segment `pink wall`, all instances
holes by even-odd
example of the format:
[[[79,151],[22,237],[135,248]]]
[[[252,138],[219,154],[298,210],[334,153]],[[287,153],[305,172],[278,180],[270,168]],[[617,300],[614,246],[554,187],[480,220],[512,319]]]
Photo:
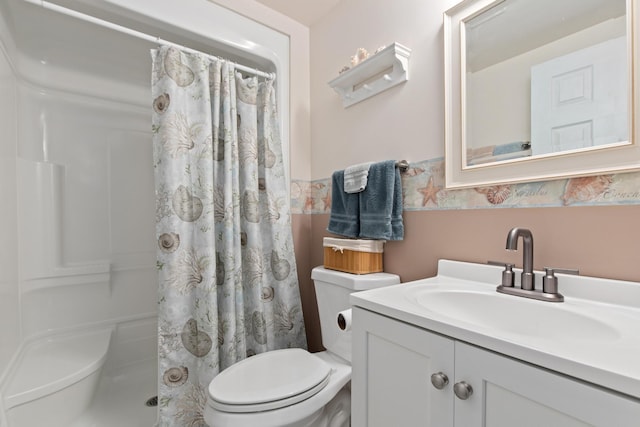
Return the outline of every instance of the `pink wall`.
[[[439,258],[484,263],[489,260],[509,262],[522,266],[522,250],[510,254],[505,249],[506,236],[511,227],[519,226],[531,229],[534,236],[534,266],[537,270],[547,266],[579,269],[582,275],[634,281],[640,281],[640,273],[637,267],[640,250],[640,228],[635,225],[640,214],[640,205],[628,206],[457,210],[417,211],[404,213],[405,231],[405,241],[389,242],[385,245],[384,262],[385,271],[400,275],[403,282],[414,280],[435,275]],[[326,230],[328,215],[295,215],[296,244],[304,237],[305,243],[296,249],[309,250],[309,258],[298,265],[306,321],[309,346],[313,350],[319,350],[321,346],[313,286],[309,278],[311,268],[323,262],[322,237],[330,235]],[[312,218],[309,228],[308,217]]]
[[[311,193],[317,187],[326,186],[331,172],[359,162],[398,159],[420,162],[444,157],[444,95],[442,14],[459,0],[404,0],[396,2],[377,0],[344,0],[327,17],[311,27],[311,157],[312,181],[307,184]],[[640,275],[636,267],[640,250],[640,230],[637,226],[640,197],[636,196],[618,201],[619,205],[608,205],[606,199],[601,199],[599,205],[573,206],[533,207],[515,202],[506,207],[477,205],[470,208],[447,208],[429,201],[416,210],[404,211],[405,241],[387,243],[384,256],[385,270],[399,275],[406,281],[434,275],[439,258],[479,262],[494,260],[521,263],[521,251],[511,255],[504,249],[506,234],[512,226],[531,228],[535,242],[534,260],[536,270],[546,266],[577,268],[585,275],[640,281]],[[349,60],[357,48],[363,47],[370,51],[393,42],[398,42],[412,49],[409,81],[349,108],[343,108],[339,97],[327,84]],[[310,349],[321,349],[310,268],[322,264],[322,242],[328,219],[320,199],[310,197],[304,200],[294,221],[301,287],[306,296],[305,311]],[[640,186],[640,174],[620,175],[627,193]],[[564,182],[549,182],[549,187],[557,187],[560,195],[564,188]],[[472,189],[466,196],[477,197]]]

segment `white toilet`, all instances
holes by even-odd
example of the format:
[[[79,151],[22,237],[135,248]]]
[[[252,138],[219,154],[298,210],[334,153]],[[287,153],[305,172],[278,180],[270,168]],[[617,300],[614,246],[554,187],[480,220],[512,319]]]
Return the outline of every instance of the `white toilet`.
[[[318,305],[323,344],[327,351],[312,353],[299,349],[283,349],[260,354],[241,361],[221,372],[209,385],[207,404],[205,410],[205,421],[212,427],[348,427],[350,421],[351,332],[338,327],[338,314],[350,308],[349,293],[392,285],[400,282],[398,275],[383,273],[357,275],[316,267],[312,272]]]

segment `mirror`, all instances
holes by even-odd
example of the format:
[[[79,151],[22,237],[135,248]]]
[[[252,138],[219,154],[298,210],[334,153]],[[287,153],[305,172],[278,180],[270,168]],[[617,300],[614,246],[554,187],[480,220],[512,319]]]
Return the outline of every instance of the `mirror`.
[[[640,168],[640,151],[637,124],[639,115],[637,109],[638,91],[637,72],[638,34],[633,30],[638,21],[637,0],[466,0],[444,13],[445,46],[445,137],[446,187],[453,188],[543,180],[635,170]]]

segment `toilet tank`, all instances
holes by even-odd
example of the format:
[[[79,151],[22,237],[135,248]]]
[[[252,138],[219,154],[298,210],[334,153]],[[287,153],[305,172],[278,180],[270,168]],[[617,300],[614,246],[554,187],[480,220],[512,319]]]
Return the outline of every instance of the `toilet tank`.
[[[321,267],[315,267],[312,272],[320,320],[323,346],[330,352],[339,356],[351,363],[351,330],[344,331],[339,328],[337,322],[338,313],[351,308],[349,301],[349,296],[352,292],[356,292],[388,286],[400,283],[400,279],[398,275],[386,273],[377,273],[357,275],[328,269]]]

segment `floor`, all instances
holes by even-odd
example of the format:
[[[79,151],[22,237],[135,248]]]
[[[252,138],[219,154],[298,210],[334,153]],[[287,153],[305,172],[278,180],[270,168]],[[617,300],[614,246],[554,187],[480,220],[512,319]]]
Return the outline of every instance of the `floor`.
[[[94,399],[89,409],[74,423],[69,427],[153,427],[157,420],[157,407],[147,407],[145,402],[157,394],[157,368],[155,363],[145,362],[128,366],[111,376],[103,375]]]

